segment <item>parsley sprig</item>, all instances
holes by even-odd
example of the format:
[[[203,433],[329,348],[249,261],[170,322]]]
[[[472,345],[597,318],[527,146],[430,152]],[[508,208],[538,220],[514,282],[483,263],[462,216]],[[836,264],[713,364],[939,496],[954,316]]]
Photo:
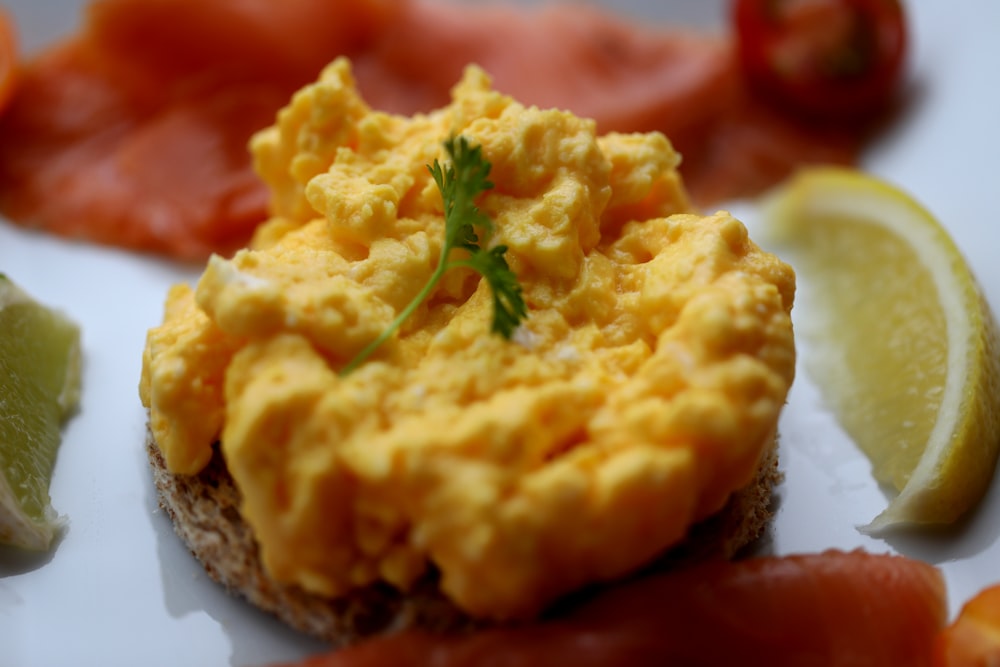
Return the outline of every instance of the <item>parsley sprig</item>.
[[[495,187],[489,179],[491,163],[483,158],[480,146],[471,146],[464,136],[450,138],[443,143],[452,163],[445,167],[436,159],[428,168],[442,195],[445,221],[445,237],[437,267],[422,289],[383,332],[363,349],[342,369],[341,374],[345,375],[359,366],[383,343],[390,338],[429,295],[448,270],[459,267],[467,267],[477,272],[486,280],[492,291],[494,308],[491,331],[509,340],[518,325],[527,315],[527,310],[517,278],[505,260],[506,246],[498,245],[488,249],[481,247],[479,233],[488,240],[493,231],[493,221],[477,207],[475,201],[480,194]],[[467,254],[454,258],[450,257],[455,249],[465,250]]]

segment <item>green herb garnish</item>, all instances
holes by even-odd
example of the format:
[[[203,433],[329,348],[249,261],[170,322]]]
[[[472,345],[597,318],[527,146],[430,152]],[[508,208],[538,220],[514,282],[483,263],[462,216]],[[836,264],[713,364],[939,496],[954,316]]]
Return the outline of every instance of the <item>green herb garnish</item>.
[[[452,163],[444,168],[437,159],[428,168],[441,193],[444,206],[445,226],[445,238],[437,267],[423,288],[386,329],[354,357],[340,372],[345,375],[360,365],[384,342],[391,337],[429,294],[449,269],[466,266],[480,274],[487,282],[493,293],[494,310],[491,331],[509,339],[518,325],[527,315],[527,310],[516,275],[510,269],[504,256],[507,250],[507,246],[499,245],[487,250],[481,247],[477,229],[487,240],[493,229],[493,224],[489,217],[480,211],[475,203],[477,197],[494,186],[488,179],[492,164],[483,158],[480,146],[471,147],[465,137],[450,138],[443,143]],[[467,250],[467,255],[454,259],[450,258],[454,249]]]

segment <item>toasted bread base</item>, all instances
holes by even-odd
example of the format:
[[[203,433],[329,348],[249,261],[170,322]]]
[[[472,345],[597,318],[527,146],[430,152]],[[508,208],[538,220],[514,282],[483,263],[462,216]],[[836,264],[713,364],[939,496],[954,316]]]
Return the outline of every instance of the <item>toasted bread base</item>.
[[[253,534],[239,513],[239,494],[227,470],[221,453],[217,450],[209,466],[195,477],[170,474],[151,434],[147,435],[146,446],[160,505],[167,512],[179,536],[213,579],[259,608],[274,615],[293,628],[339,647],[365,638],[413,627],[434,631],[464,631],[483,625],[460,611],[440,592],[435,575],[425,577],[411,590],[403,593],[387,585],[377,584],[361,588],[344,597],[335,599],[318,597],[299,588],[275,583],[264,571]],[[777,464],[777,443],[767,451],[751,484],[734,494],[721,512],[695,527],[686,542],[665,554],[653,567],[676,567],[688,562],[713,558],[732,558],[761,535],[772,517],[771,502],[773,487],[782,479]]]

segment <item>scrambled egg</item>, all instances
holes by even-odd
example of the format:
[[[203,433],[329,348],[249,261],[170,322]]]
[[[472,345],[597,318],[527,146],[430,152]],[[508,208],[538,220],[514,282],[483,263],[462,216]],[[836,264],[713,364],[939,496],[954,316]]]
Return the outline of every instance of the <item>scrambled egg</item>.
[[[228,260],[213,257],[195,289],[180,285],[169,293],[163,324],[149,331],[140,389],[154,435],[172,472],[195,474],[210,460],[217,439],[244,498],[243,513],[259,540],[264,563],[274,578],[331,597],[380,579],[405,589],[433,565],[446,594],[471,614],[503,619],[531,615],[557,596],[586,583],[623,575],[683,538],[691,525],[719,510],[733,491],[749,482],[763,450],[769,446],[793,376],[794,350],[790,314],[795,284],[792,269],[753,244],[742,224],[724,211],[705,218],[692,214],[676,169],[680,159],[662,134],[595,136],[595,124],[562,111],[527,108],[493,90],[485,73],[471,66],[454,90],[451,106],[409,119],[371,111],[357,94],[348,62],[339,60],[299,93],[252,145],[259,172],[273,190],[273,219],[261,227],[251,247]],[[425,166],[444,157],[442,142],[453,133],[481,145],[495,185],[481,200],[523,288],[530,315],[510,341],[490,333],[492,301],[487,283],[466,268],[449,272],[433,294],[371,360],[344,377],[337,370],[381,332],[422,287],[434,270],[445,233],[441,197]]]

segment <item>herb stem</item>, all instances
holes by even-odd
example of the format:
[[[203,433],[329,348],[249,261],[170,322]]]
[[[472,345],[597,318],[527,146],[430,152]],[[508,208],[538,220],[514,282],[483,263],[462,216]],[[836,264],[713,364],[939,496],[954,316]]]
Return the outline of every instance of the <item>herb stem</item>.
[[[511,271],[504,257],[507,247],[499,245],[487,250],[481,247],[476,228],[487,238],[492,231],[492,221],[475,206],[476,197],[494,186],[488,179],[491,164],[482,157],[480,146],[472,147],[464,137],[452,137],[444,143],[452,164],[444,168],[437,159],[428,169],[440,190],[444,207],[445,234],[437,267],[421,290],[380,335],[367,345],[340,370],[341,377],[348,374],[369,358],[374,351],[394,334],[428,296],[449,269],[461,266],[467,267],[477,272],[487,281],[494,295],[494,312],[491,330],[509,340],[518,324],[527,316],[527,310],[516,275]],[[468,258],[451,260],[451,250],[461,248],[469,253]]]
[[[359,352],[355,355],[353,359],[341,369],[340,375],[344,376],[351,372],[367,360],[376,349],[392,336],[395,332],[416,310],[419,306],[428,296],[450,266],[446,261],[447,254],[451,249],[446,246],[442,246],[441,256],[437,267],[427,282],[420,291],[382,332]]]

